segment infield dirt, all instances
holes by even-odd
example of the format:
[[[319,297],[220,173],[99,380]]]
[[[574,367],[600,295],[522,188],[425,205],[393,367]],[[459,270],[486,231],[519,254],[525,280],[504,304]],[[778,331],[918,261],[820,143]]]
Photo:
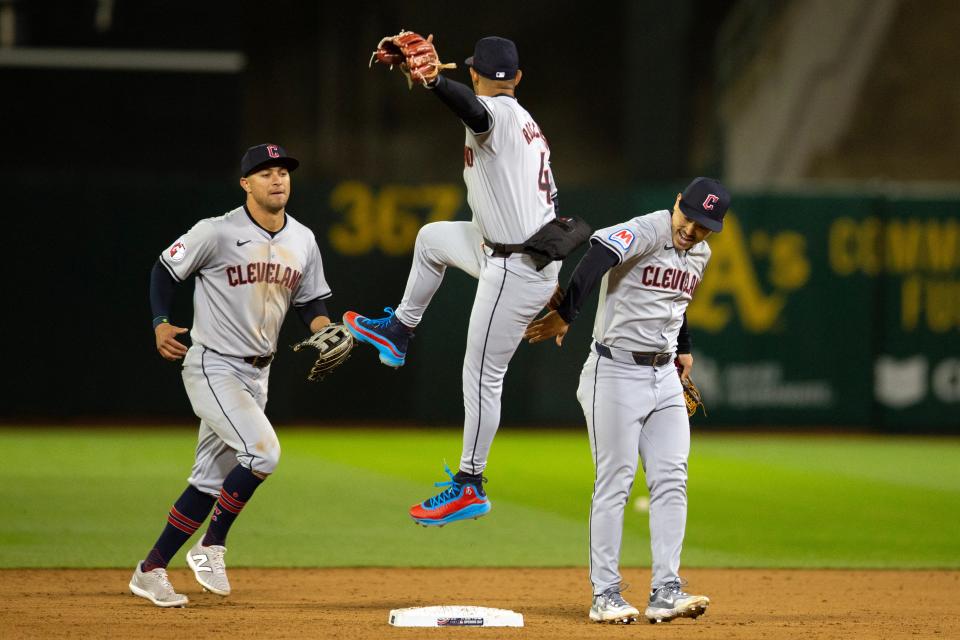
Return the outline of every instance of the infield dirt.
[[[530,569],[239,569],[230,569],[233,592],[227,599],[203,592],[187,569],[172,569],[171,578],[178,591],[191,597],[188,608],[162,610],[128,592],[129,570],[0,570],[0,638],[17,638],[231,638],[342,638],[346,639],[470,637],[544,639],[640,637],[644,638],[749,639],[802,638],[806,640],[889,638],[960,638],[960,571],[722,570],[692,570],[685,572],[689,592],[707,594],[713,601],[706,615],[696,620],[678,620],[669,624],[651,625],[642,620],[636,625],[612,627],[588,621],[590,592],[585,568]],[[387,625],[390,609],[441,604],[476,605],[511,609],[524,614],[524,629],[402,629]],[[641,569],[628,569],[624,574],[635,585],[624,596],[643,611],[648,573]]]

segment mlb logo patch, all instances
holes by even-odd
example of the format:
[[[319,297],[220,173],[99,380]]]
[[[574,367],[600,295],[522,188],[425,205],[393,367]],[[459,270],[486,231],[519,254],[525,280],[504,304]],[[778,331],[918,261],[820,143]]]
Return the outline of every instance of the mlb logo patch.
[[[495,72],[496,78],[505,78],[505,72],[504,72],[500,71],[502,72]]]
[[[184,259],[185,255],[186,247],[182,241],[178,241],[170,247],[169,252],[169,256],[172,261],[179,263]]]
[[[626,251],[631,246],[635,236],[629,229],[624,228],[616,231],[609,236],[609,239]]]

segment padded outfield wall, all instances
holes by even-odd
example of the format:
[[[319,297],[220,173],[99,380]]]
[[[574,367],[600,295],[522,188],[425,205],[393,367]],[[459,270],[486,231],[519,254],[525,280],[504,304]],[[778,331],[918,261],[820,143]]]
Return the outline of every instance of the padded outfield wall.
[[[757,426],[835,425],[888,430],[960,431],[960,197],[930,198],[857,193],[828,194],[736,194],[724,232],[709,239],[714,255],[689,311],[696,356],[695,378],[703,389],[709,413],[702,425]],[[157,254],[200,218],[222,213],[241,203],[238,187],[184,178],[154,182],[137,179],[91,181],[22,177],[11,210],[27,214],[13,223],[20,241],[14,242],[4,323],[12,328],[6,356],[20,370],[5,393],[3,418],[66,421],[100,418],[186,420],[191,416],[176,366],[159,359],[154,350],[147,293],[149,269]],[[359,350],[342,369],[318,386],[301,381],[307,358],[285,349],[306,331],[291,314],[280,337],[281,355],[272,367],[269,413],[278,424],[294,421],[395,421],[417,425],[456,424],[462,417],[460,370],[474,282],[463,274],[450,271],[413,343],[408,364],[398,372],[377,364],[371,349]],[[295,183],[289,211],[316,231],[334,296],[330,307],[338,314],[349,308],[373,314],[401,297],[417,229],[426,221],[470,218],[461,184],[379,185],[351,182],[332,185]],[[575,398],[578,374],[589,345],[595,297],[559,350],[551,344],[521,346],[509,372],[504,397],[503,424],[579,425],[583,418]],[[681,184],[629,190],[563,190],[562,207],[600,227],[671,204]],[[177,300],[174,322],[189,325],[190,297],[185,291]],[[579,253],[563,267],[564,284]]]

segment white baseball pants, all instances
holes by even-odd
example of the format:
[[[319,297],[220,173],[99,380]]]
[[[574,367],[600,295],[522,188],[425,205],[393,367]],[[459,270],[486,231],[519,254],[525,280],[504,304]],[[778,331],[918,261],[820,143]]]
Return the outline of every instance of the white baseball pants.
[[[418,325],[434,294],[438,290],[447,267],[456,267],[479,280],[470,320],[463,366],[464,428],[460,470],[476,475],[485,469],[491,445],[500,422],[502,386],[509,362],[521,341],[526,327],[547,304],[556,286],[560,263],[555,261],[538,273],[530,256],[518,253],[505,257],[491,257],[491,251],[484,247],[479,228],[470,221],[428,223],[418,232],[412,265],[403,298],[396,311],[397,318],[407,326],[414,327]]]
[[[195,343],[189,350],[184,360],[182,374],[185,388],[195,414],[201,419],[194,466],[188,481],[200,491],[213,495],[218,495],[226,476],[238,463],[259,473],[270,474],[275,470],[280,458],[280,444],[271,423],[264,413],[267,400],[268,379],[270,367],[256,368],[240,359],[221,355]]]
[[[590,576],[595,595],[622,583],[619,568],[625,507],[631,493],[639,457],[642,461],[649,493],[649,523],[652,557],[651,587],[657,587],[678,579],[687,512],[687,464],[690,446],[690,429],[678,374],[673,362],[657,367],[620,362],[600,356],[592,349],[584,365],[577,394],[585,415],[596,472],[589,527],[590,543]]]

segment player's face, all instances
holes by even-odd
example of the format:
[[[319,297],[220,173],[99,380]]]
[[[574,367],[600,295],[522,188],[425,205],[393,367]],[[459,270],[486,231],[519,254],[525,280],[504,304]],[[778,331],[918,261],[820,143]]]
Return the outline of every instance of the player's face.
[[[672,220],[672,239],[675,247],[682,250],[688,250],[698,243],[702,241],[711,234],[711,230],[698,223],[684,215],[679,207],[679,196],[673,209]]]
[[[290,176],[288,171],[285,167],[275,166],[261,169],[242,179],[241,184],[258,205],[268,211],[276,213],[284,209],[290,194]]]

